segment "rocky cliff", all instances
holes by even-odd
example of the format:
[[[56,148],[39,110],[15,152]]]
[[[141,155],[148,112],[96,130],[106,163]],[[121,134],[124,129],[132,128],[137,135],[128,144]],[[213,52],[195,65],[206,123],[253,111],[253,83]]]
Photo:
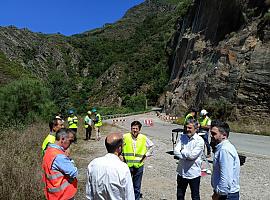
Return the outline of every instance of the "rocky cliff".
[[[228,117],[235,119],[246,117],[251,118],[269,117],[270,111],[269,107],[270,103],[270,54],[269,21],[268,1],[246,1],[234,0],[230,1],[222,0],[195,0],[184,18],[180,18],[177,23],[174,35],[168,44],[167,49],[169,56],[168,62],[171,72],[169,87],[168,91],[160,98],[160,105],[164,107],[167,113],[183,115],[189,107],[211,107],[210,103],[229,105],[230,112]]]

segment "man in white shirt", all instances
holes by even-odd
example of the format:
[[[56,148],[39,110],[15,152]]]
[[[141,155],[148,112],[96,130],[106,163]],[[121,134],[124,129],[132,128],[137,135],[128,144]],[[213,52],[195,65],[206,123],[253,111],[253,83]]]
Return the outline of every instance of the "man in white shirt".
[[[112,200],[135,200],[133,185],[131,175],[128,167],[125,163],[121,161],[119,157],[122,153],[123,137],[121,133],[112,133],[106,137],[105,141],[105,145],[108,152],[105,156],[97,158],[90,162],[88,166],[87,176],[86,191],[86,199],[97,200],[101,199]]]
[[[201,156],[203,152],[204,146],[204,140],[196,132],[198,126],[198,122],[192,118],[187,121],[184,134],[181,135],[177,144],[174,150],[174,155],[178,157],[179,161],[177,169],[177,200],[185,200],[185,194],[188,184],[190,187],[192,200],[200,200],[199,187],[200,189],[201,166],[202,161]]]

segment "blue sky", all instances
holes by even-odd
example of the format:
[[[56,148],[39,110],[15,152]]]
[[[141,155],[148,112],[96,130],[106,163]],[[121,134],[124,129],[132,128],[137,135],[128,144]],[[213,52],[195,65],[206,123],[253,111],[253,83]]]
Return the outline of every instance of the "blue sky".
[[[101,27],[106,23],[113,23],[120,19],[128,9],[143,2],[145,0],[2,0],[0,4],[0,26],[6,26],[13,25],[19,28],[27,28],[34,32],[51,33],[55,33],[59,32],[65,35],[70,35],[79,33],[96,28]]]

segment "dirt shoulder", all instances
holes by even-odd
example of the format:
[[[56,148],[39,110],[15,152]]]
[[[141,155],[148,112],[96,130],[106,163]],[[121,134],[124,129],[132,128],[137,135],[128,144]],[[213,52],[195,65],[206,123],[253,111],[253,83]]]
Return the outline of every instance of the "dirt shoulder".
[[[145,162],[145,167],[142,186],[143,199],[148,200],[157,199],[168,200],[172,200],[176,199],[176,172],[177,160],[174,160],[173,157],[166,152],[172,150],[172,145],[170,140],[165,140],[159,137],[155,137],[148,136],[155,144],[154,156],[149,159]],[[270,175],[269,170],[270,162],[270,158],[262,157],[258,157],[254,155],[246,155],[247,157],[246,163],[241,168],[241,175],[240,182],[241,199],[245,200],[254,199],[258,200],[265,199],[269,199],[270,195],[269,185]],[[104,126],[102,132],[102,139],[97,142],[93,140],[88,141],[84,141],[84,130],[79,128],[78,143],[72,147],[72,157],[75,161],[76,164],[79,169],[79,190],[76,199],[85,199],[85,193],[86,173],[87,167],[91,160],[97,157],[105,155],[106,151],[104,143],[105,136],[109,133],[114,132],[121,132],[125,134],[126,130],[113,126]],[[211,199],[212,189],[210,184],[211,180],[211,176],[204,176],[201,180],[201,199],[206,200]],[[186,195],[186,200],[191,200],[189,188]],[[92,133],[92,137],[94,138],[94,133]]]

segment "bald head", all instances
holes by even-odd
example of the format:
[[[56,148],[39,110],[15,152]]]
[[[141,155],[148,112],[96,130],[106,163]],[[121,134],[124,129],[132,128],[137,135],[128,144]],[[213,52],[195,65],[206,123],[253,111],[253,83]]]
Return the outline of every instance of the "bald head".
[[[112,133],[108,135],[105,140],[105,145],[108,152],[109,153],[115,153],[120,145],[121,147],[123,143],[123,135],[120,133]]]

